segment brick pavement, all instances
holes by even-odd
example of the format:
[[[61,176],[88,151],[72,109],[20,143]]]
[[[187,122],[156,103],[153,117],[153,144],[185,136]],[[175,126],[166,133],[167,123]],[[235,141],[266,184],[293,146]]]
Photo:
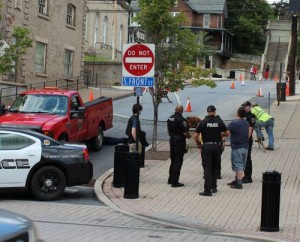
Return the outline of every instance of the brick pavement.
[[[186,185],[181,188],[172,188],[166,183],[168,175],[169,161],[145,160],[145,167],[140,170],[139,199],[123,199],[123,188],[112,188],[112,176],[101,177],[96,183],[95,192],[102,201],[128,213],[141,215],[151,218],[197,229],[206,229],[220,233],[228,233],[243,236],[247,238],[262,238],[272,241],[300,241],[299,205],[300,199],[299,187],[300,153],[300,103],[299,96],[287,97],[287,102],[281,102],[279,107],[275,102],[271,108],[271,114],[275,119],[274,135],[275,139],[275,150],[265,152],[254,143],[252,154],[253,164],[253,175],[254,183],[245,185],[243,190],[230,189],[226,183],[232,180],[234,176],[230,166],[230,147],[226,147],[225,151],[222,156],[222,175],[223,179],[218,181],[218,192],[211,197],[204,197],[197,195],[203,188],[202,170],[198,150],[192,148],[185,157],[180,180]],[[260,232],[261,199],[262,195],[262,173],[268,170],[276,170],[282,174],[280,209],[280,232]],[[158,143],[158,150],[168,150],[169,146],[166,142]]]

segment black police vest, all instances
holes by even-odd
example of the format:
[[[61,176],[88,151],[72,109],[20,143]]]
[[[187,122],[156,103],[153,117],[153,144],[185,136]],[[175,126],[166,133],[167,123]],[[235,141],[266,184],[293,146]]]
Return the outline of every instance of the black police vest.
[[[170,136],[175,135],[183,135],[183,131],[181,126],[180,124],[181,120],[181,116],[175,113],[176,114],[171,115],[167,121],[168,131],[168,132]]]
[[[211,117],[212,116],[207,116],[203,121],[202,125],[203,129],[203,142],[220,142],[221,140],[221,136],[223,121],[219,116]]]

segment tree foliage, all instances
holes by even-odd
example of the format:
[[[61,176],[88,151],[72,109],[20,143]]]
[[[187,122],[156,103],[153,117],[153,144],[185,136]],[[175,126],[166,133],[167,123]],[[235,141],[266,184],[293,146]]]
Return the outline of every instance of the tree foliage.
[[[214,88],[216,84],[208,78],[211,73],[210,70],[203,70],[199,67],[195,67],[196,59],[204,55],[207,50],[200,44],[205,36],[197,35],[187,28],[179,27],[186,21],[184,14],[181,13],[175,17],[170,14],[172,8],[175,4],[175,0],[138,0],[140,11],[137,15],[136,19],[146,33],[147,38],[147,42],[155,44],[156,51],[155,56],[155,69],[156,73],[155,80],[155,87],[151,91],[154,108],[154,124],[152,145],[155,152],[156,148],[158,113],[158,107],[163,94],[162,90],[167,89],[171,91],[176,91],[184,88],[184,82],[188,80],[195,86],[206,85]]]
[[[234,34],[234,40],[233,42],[234,52],[237,52],[247,54],[260,54],[263,52],[265,43],[264,31],[269,19],[274,17],[274,13],[272,9],[268,3],[264,0],[228,0],[228,7],[229,17],[225,23],[227,29]]]
[[[27,28],[17,26],[13,28],[12,39],[12,43],[9,43],[9,47],[6,48],[2,56],[0,56],[0,73],[4,73],[12,70],[15,66],[15,64],[18,59],[21,55],[26,53],[29,47],[32,47],[32,40],[29,36],[30,32]],[[4,43],[2,38],[2,44]]]

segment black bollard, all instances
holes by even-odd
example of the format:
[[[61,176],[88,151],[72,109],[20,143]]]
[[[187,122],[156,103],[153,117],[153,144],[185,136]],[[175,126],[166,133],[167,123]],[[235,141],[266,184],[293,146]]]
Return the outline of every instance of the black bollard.
[[[115,146],[114,159],[114,170],[113,183],[113,187],[118,188],[123,187],[125,186],[126,166],[125,161],[129,148],[128,144],[120,144]]]
[[[141,159],[140,167],[143,167],[141,168],[145,167],[145,145],[142,144]]]
[[[267,171],[263,173],[262,190],[262,200],[261,219],[261,223],[260,230],[263,231],[272,232],[279,231],[279,222],[280,200],[280,192],[281,178],[281,174],[276,171]]]
[[[140,170],[141,156],[139,152],[128,152],[125,160],[126,164],[126,174],[124,192],[124,198],[130,199],[134,199],[139,197],[139,180]]]

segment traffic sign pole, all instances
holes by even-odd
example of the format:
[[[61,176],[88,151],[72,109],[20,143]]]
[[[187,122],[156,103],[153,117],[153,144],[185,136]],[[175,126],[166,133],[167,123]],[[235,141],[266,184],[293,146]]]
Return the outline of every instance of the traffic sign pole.
[[[132,86],[138,88],[145,87],[154,86],[155,49],[155,44],[148,44],[133,43],[129,44],[124,44],[123,48],[122,71],[122,86]],[[137,134],[136,146],[136,150],[138,151],[140,138]],[[137,95],[137,104],[140,105],[140,95]],[[139,123],[139,114],[138,112],[137,117]]]

